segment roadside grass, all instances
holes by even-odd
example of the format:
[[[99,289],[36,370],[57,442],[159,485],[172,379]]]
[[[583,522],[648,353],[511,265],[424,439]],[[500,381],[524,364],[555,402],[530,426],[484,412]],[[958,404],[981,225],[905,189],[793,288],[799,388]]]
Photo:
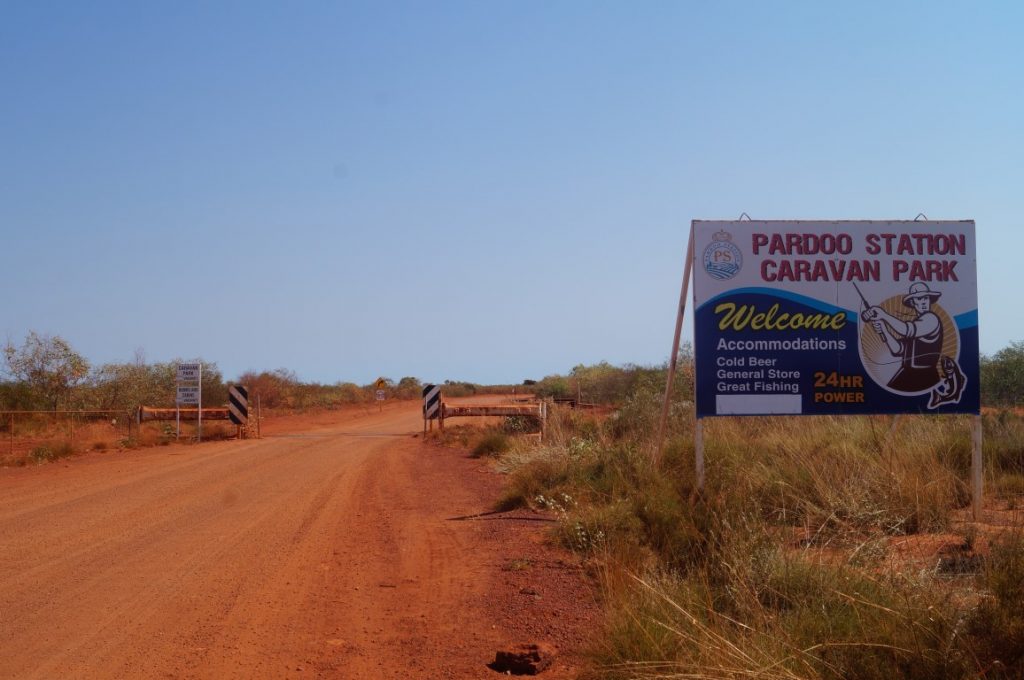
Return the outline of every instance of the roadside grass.
[[[1006,409],[984,415],[984,451],[987,464],[1000,473],[1024,477],[1024,418]],[[969,458],[964,463],[969,463]]]
[[[448,425],[443,432],[437,428],[427,434],[425,438],[436,444],[447,447],[470,448],[470,457],[477,458],[487,457],[494,458],[515,448],[522,451],[524,444],[518,443],[525,439],[529,440],[535,437],[538,426],[535,418],[507,417],[499,424],[490,424],[484,427],[472,425]]]
[[[1024,673],[1024,616],[1021,611],[1024,600],[1024,539],[1019,529],[993,545],[981,577],[982,584],[990,595],[983,599],[967,621],[965,636],[971,643],[978,658],[988,662],[985,669],[988,677],[1021,677]]]
[[[766,422],[731,419],[710,424],[705,430],[709,475],[718,492],[727,489],[744,494],[769,521],[806,527],[817,536],[829,536],[849,530],[878,529],[888,534],[911,534],[948,528],[951,510],[969,504],[969,490],[958,471],[960,465],[948,465],[943,459],[969,458],[968,422],[960,418],[946,418],[934,423],[916,417],[892,437],[885,430],[885,418],[826,418],[772,419]]]
[[[55,441],[42,444],[33,448],[29,456],[35,464],[41,464],[54,462],[62,458],[68,457],[74,454],[74,449],[70,442],[64,441]]]
[[[237,427],[231,423],[225,422],[217,422],[204,425],[203,430],[203,440],[216,441],[231,439],[237,437]]]
[[[425,435],[425,439],[440,446],[459,448],[466,448],[476,445],[471,443],[476,441],[482,436],[482,432],[480,428],[470,425],[447,425],[443,431],[435,424],[432,429]]]
[[[76,425],[74,432],[75,439],[70,438],[71,431],[65,426],[57,426],[40,418],[25,421],[32,424],[23,429],[19,423],[17,445],[10,453],[0,450],[0,467],[20,467],[50,463],[83,452],[99,453],[113,451],[135,450],[146,447],[166,446],[176,442],[174,423],[145,423],[140,427],[133,425],[129,437],[124,430],[113,426],[104,420]],[[235,426],[225,422],[210,422],[203,425],[203,441],[215,441],[231,439],[237,435]],[[194,442],[195,430],[193,422],[182,426],[181,443]],[[26,441],[29,435],[35,435]]]
[[[957,610],[926,584],[876,576],[857,568],[788,555],[762,545],[754,553],[744,554],[742,540],[719,556],[721,563],[685,578],[669,575],[635,579],[635,584],[609,594],[605,605],[610,617],[602,643],[594,650],[595,676],[609,678],[858,678],[886,680],[895,677],[925,680],[968,677],[972,663],[956,640]]]
[[[116,427],[105,418],[76,419],[73,424],[67,417],[57,417],[51,414],[20,414],[12,437],[9,423],[0,437],[0,467],[21,467],[57,461],[75,454],[90,451],[102,451],[116,446],[123,437],[124,427]]]
[[[563,408],[552,408],[544,444],[516,440],[493,463],[509,480],[497,509],[528,507],[550,511],[559,519],[551,538],[584,556],[601,583],[607,624],[593,649],[595,678],[916,678],[1024,677],[1024,549],[1019,532],[994,541],[990,556],[977,548],[973,533],[963,540],[972,569],[948,572],[898,562],[887,547],[896,537],[955,531],[955,513],[969,506],[970,420],[964,416],[888,417],[717,419],[705,421],[706,489],[696,493],[691,406],[676,407],[661,465],[654,470],[651,460],[659,401],[652,390],[641,390],[624,398],[618,411],[606,420]],[[985,416],[986,485],[997,490],[1009,508],[1024,487],[1024,419],[1007,413]]]
[[[487,456],[494,456],[508,450],[510,445],[508,436],[501,432],[493,431],[495,432],[488,432],[479,439],[473,448],[470,455],[475,458],[479,458]]]

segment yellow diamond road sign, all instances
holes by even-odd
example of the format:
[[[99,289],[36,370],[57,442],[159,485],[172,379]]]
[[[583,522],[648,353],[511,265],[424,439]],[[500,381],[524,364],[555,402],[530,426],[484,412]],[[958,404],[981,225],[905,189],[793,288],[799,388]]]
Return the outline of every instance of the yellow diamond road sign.
[[[378,378],[378,379],[375,384],[375,385],[378,390],[380,389],[384,389],[386,386],[386,380],[383,378]]]

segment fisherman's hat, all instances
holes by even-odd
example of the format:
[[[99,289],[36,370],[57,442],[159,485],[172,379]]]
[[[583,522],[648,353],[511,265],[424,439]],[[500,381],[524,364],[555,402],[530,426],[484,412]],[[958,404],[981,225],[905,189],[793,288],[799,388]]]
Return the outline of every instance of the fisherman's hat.
[[[916,298],[925,297],[929,297],[933,303],[941,297],[941,293],[930,290],[926,283],[918,282],[911,286],[908,294],[904,296],[902,301],[905,306],[912,307],[913,305],[911,301]]]

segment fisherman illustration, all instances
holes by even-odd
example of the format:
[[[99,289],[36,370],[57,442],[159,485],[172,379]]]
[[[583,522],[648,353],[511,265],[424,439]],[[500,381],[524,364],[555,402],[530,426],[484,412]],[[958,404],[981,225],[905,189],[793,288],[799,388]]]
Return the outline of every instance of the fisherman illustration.
[[[863,314],[864,320],[871,323],[874,330],[881,337],[892,356],[900,358],[900,367],[887,385],[895,391],[909,393],[919,393],[933,388],[940,380],[938,365],[941,357],[944,337],[942,322],[932,309],[933,304],[941,297],[941,293],[932,290],[922,281],[911,285],[908,294],[904,296],[902,302],[917,314],[912,320],[903,320],[887,312],[879,306],[869,307]]]

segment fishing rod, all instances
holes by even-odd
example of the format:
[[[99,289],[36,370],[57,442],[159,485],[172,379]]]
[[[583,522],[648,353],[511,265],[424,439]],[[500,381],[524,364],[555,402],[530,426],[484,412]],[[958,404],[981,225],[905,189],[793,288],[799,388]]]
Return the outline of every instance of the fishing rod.
[[[871,312],[872,307],[868,302],[856,283],[851,281],[851,282],[862,302],[863,308],[862,318],[866,321],[874,321],[878,317],[877,312],[873,314]],[[884,341],[886,338],[884,331],[879,330],[877,333]]]

